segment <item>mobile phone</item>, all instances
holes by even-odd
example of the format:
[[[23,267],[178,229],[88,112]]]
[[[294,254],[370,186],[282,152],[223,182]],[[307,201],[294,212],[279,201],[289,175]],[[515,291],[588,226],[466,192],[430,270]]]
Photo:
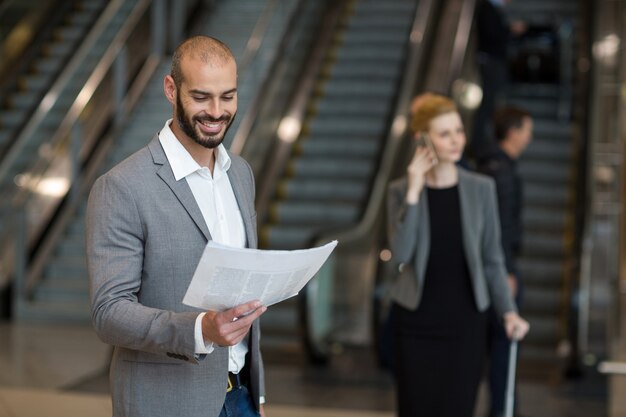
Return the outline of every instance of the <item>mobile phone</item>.
[[[420,146],[428,148],[431,152],[433,156],[433,165],[437,165],[439,161],[438,156],[432,143],[427,133],[421,132],[417,140],[417,145]]]

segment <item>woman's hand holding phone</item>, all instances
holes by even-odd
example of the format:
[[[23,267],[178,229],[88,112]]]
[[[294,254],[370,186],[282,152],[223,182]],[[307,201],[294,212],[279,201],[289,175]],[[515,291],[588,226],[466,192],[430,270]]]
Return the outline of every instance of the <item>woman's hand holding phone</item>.
[[[416,204],[418,200],[425,183],[425,174],[436,164],[436,156],[431,148],[424,146],[417,146],[413,157],[407,169],[407,174],[408,186],[406,200],[408,204]]]

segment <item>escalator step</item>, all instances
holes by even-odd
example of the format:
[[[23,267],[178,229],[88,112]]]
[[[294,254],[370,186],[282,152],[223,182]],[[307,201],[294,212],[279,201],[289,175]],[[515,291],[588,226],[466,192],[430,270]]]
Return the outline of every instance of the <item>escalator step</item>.
[[[371,99],[361,99],[333,97],[328,97],[324,96],[316,105],[315,114],[319,116],[332,115],[348,115],[363,116],[370,115],[373,117],[385,117],[389,111],[387,103]]]
[[[5,128],[0,125],[0,151],[6,146],[8,145],[13,138],[14,133],[14,129]]]
[[[571,168],[569,162],[551,162],[535,161],[521,160],[519,164],[519,171],[522,177],[528,182],[535,182],[558,184],[565,186],[570,182],[571,176]]]
[[[79,10],[71,14],[67,19],[67,25],[74,27],[84,27],[92,24],[96,15],[97,11],[93,10]]]
[[[565,255],[565,245],[563,235],[562,233],[553,234],[542,232],[534,232],[536,233],[525,235],[522,247],[522,256],[528,256],[539,257],[544,259],[553,258],[563,259]]]
[[[543,207],[549,207],[565,209],[568,201],[569,191],[566,187],[555,187],[551,184],[547,184],[539,182],[531,182],[533,183],[524,184],[524,199],[523,206],[526,207],[538,206]]]
[[[368,29],[374,32],[384,31],[390,28],[396,30],[401,29],[405,30],[407,34],[411,24],[410,19],[398,18],[398,13],[390,13],[378,14],[373,12],[371,13],[359,13],[354,15],[349,21],[349,26],[350,30],[363,30]]]
[[[0,114],[0,127],[4,129],[15,129],[22,125],[25,122],[27,114],[23,111],[19,109],[12,109],[10,110],[3,110]]]
[[[288,170],[292,176],[315,178],[313,177],[326,178],[359,179],[366,179],[371,177],[375,171],[375,163],[356,159],[349,161],[342,159],[324,157],[322,158],[301,158],[296,161],[289,162]]]
[[[555,286],[560,287],[563,275],[564,269],[562,261],[558,259],[540,259],[524,256],[518,260],[518,267],[521,276],[526,286],[538,285],[547,286]]]
[[[74,44],[71,42],[66,41],[60,42],[49,43],[44,47],[45,55],[51,57],[64,57],[68,56],[72,53],[75,48]]]
[[[574,147],[567,143],[540,138],[533,140],[524,153],[523,159],[544,160],[565,162],[569,163],[572,159],[574,154]]]
[[[99,0],[81,0],[79,4],[79,9],[82,10],[99,11],[103,6],[103,1]]]
[[[329,77],[336,78],[353,79],[366,78],[371,82],[381,79],[396,80],[400,72],[399,66],[390,67],[383,65],[372,65],[368,63],[364,64],[360,62],[350,61],[346,61],[342,62],[338,62],[329,70],[328,75]]]
[[[509,88],[509,95],[516,98],[544,98],[557,99],[560,95],[561,89],[559,85],[555,84],[523,83],[514,83]]]
[[[353,117],[330,115],[322,115],[315,118],[311,124],[309,130],[311,135],[318,135],[322,136],[326,134],[333,134],[357,136],[362,134],[366,135],[369,134],[377,136],[384,134],[386,127],[386,120],[382,117]]]
[[[265,227],[262,230],[262,236],[261,241],[264,247],[269,249],[284,250],[290,250],[300,248],[304,248],[310,246],[318,231],[319,227],[301,226],[303,227],[291,226],[285,226],[275,225],[277,226]]]
[[[406,32],[404,28],[390,28],[382,32],[362,31],[352,30],[342,35],[341,36],[341,45],[344,47],[351,47],[352,45],[367,44],[372,45],[383,44],[390,47],[393,45],[394,48],[400,48],[402,44],[406,43]]]
[[[50,73],[39,73],[35,74],[26,75],[21,77],[19,82],[21,90],[32,91],[42,91],[47,90],[54,78],[54,74]]]
[[[64,62],[64,58],[60,56],[50,56],[48,57],[41,57],[34,63],[33,68],[34,72],[39,73],[51,73],[56,74],[60,71],[62,67]]]
[[[358,181],[353,181],[338,179],[331,182],[320,179],[311,179],[295,178],[289,181],[283,180],[278,187],[278,193],[281,198],[293,200],[306,199],[313,195],[319,201],[331,200],[338,201],[348,201],[358,203],[362,202],[367,195],[368,187],[365,183]]]
[[[374,48],[369,45],[354,45],[348,48],[341,48],[336,56],[338,60],[371,60],[373,65],[381,60],[389,64],[396,64],[403,59],[404,54],[404,50],[395,48],[390,48],[380,47]]]
[[[343,225],[352,223],[357,221],[360,213],[360,209],[359,205],[351,204],[324,203],[316,201],[295,202],[287,201],[283,201],[274,204],[270,210],[271,214],[270,218],[273,223],[279,223],[283,225]]]
[[[566,225],[566,220],[562,210],[558,210],[532,207],[526,207],[523,213],[523,224],[524,230],[534,230],[558,233],[564,233]]]
[[[559,315],[561,308],[561,290],[559,286],[553,287],[539,287],[529,288],[527,285],[524,290],[524,294],[523,309],[530,314],[541,314],[550,315],[556,317]]]
[[[552,315],[545,316],[539,315],[526,314],[525,317],[530,323],[532,330],[527,335],[524,341],[525,346],[530,345],[553,345],[555,348],[560,336],[559,331],[560,329],[558,319]]]
[[[63,257],[56,257],[46,266],[45,275],[46,279],[56,279],[65,278],[69,276],[76,277],[87,277],[87,268],[84,256],[80,257],[74,257],[67,256]]]
[[[569,123],[563,123],[556,121],[542,119],[534,120],[533,129],[533,135],[537,138],[545,138],[552,141],[561,140],[565,142],[570,142],[573,134],[573,126]]]
[[[85,36],[85,29],[80,26],[68,26],[66,27],[59,28],[55,30],[54,37],[59,41],[68,41],[75,42],[79,40]]]
[[[389,100],[394,96],[395,79],[390,79],[383,82],[378,80],[374,84],[370,81],[352,80],[338,80],[332,79],[323,85],[324,94],[328,96],[345,96],[372,97],[382,100]]]
[[[374,157],[379,150],[380,146],[379,140],[375,138],[357,138],[348,140],[336,141],[338,140],[320,138],[315,140],[301,140],[296,145],[296,151],[301,155],[308,155],[321,156],[325,155],[332,156],[338,154],[356,156],[361,158],[366,157]]]

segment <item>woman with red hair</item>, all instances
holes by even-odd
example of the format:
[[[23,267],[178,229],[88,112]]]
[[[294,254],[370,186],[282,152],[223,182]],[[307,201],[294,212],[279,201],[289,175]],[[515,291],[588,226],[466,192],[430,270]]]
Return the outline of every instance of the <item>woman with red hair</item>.
[[[391,289],[394,320],[395,367],[398,415],[402,417],[426,416],[431,417],[472,417],[486,354],[487,309],[492,304],[502,319],[508,335],[523,338],[530,325],[518,315],[506,279],[507,275],[500,240],[500,231],[494,182],[486,176],[469,172],[457,166],[466,143],[463,123],[454,102],[446,97],[430,93],[416,98],[411,109],[411,128],[415,138],[422,146],[417,147],[404,177],[391,184],[388,197],[389,237],[392,252],[402,271]]]

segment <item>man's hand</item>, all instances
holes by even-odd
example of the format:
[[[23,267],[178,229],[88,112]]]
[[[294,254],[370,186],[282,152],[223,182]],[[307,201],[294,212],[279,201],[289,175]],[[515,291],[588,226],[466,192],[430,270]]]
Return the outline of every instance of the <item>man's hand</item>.
[[[511,339],[514,337],[518,340],[522,340],[528,332],[530,327],[529,323],[518,315],[516,312],[509,312],[504,314],[504,324],[506,333],[509,339]]]
[[[264,408],[263,405],[260,405],[260,410],[259,408],[260,414],[261,417],[266,417],[264,412]]]
[[[208,310],[202,319],[202,328],[203,338],[220,346],[233,346],[240,342],[247,334],[253,322],[268,309],[257,300],[254,300],[222,312]]]

